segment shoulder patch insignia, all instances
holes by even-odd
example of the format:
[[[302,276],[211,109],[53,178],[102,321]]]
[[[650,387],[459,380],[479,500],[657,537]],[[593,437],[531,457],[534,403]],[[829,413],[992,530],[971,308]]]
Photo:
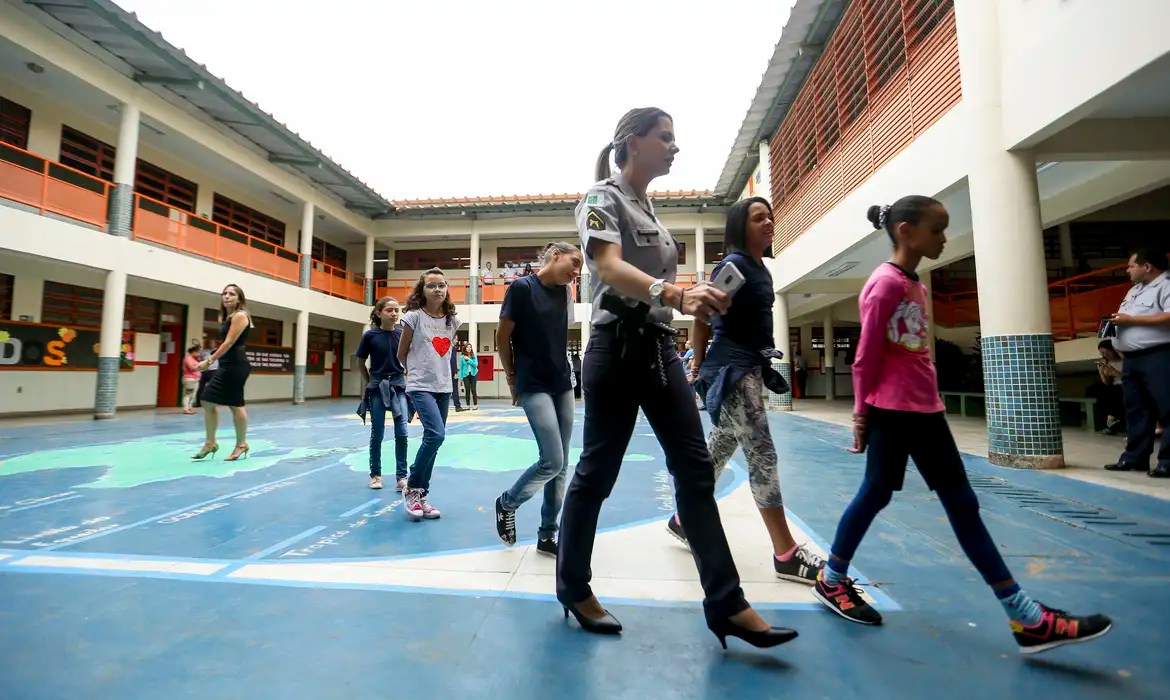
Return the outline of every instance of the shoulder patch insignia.
[[[600,206],[604,203],[602,195],[597,193],[587,195],[585,202],[586,206]]]
[[[595,210],[590,209],[587,215],[587,229],[591,230],[602,231],[606,230],[606,226],[603,219]]]

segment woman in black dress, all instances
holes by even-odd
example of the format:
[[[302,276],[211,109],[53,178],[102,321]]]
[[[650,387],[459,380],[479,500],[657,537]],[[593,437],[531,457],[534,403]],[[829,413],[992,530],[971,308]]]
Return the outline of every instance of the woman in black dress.
[[[244,386],[250,373],[250,366],[245,353],[245,346],[252,323],[243,291],[238,285],[228,284],[221,293],[221,343],[214,353],[200,363],[199,370],[205,370],[212,362],[219,361],[219,369],[207,386],[202,397],[205,422],[206,440],[200,451],[193,455],[193,459],[203,459],[214,454],[218,449],[216,438],[219,405],[228,406],[231,410],[236,436],[235,448],[225,461],[234,461],[248,454],[249,448],[246,442],[247,422],[244,395]]]

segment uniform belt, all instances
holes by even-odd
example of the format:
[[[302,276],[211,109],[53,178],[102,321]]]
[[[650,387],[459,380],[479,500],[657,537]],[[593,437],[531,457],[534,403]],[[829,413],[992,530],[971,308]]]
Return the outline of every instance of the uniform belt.
[[[664,358],[664,339],[669,338],[673,339],[678,332],[668,324],[647,320],[652,307],[642,301],[633,307],[627,305],[614,295],[606,294],[601,297],[601,308],[617,317],[614,330],[621,346],[619,356],[624,361],[631,352],[640,350],[647,353],[649,364],[660,387],[665,387],[667,382]]]

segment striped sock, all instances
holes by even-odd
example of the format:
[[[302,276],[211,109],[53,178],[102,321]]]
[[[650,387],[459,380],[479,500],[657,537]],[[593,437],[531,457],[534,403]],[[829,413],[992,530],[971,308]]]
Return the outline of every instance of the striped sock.
[[[1021,590],[1017,583],[1001,591],[995,592],[1010,619],[1026,627],[1032,627],[1041,621],[1043,610],[1040,604],[1025,592]]]
[[[839,585],[844,582],[848,569],[849,563],[830,557],[826,565],[822,570],[821,576],[823,581],[828,585],[832,586]]]

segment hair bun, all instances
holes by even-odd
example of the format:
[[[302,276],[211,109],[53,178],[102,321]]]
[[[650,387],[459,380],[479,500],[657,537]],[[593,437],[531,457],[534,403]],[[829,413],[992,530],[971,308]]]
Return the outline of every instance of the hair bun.
[[[866,216],[876,230],[882,228],[880,221],[882,207],[878,205],[871,205],[866,212]]]

